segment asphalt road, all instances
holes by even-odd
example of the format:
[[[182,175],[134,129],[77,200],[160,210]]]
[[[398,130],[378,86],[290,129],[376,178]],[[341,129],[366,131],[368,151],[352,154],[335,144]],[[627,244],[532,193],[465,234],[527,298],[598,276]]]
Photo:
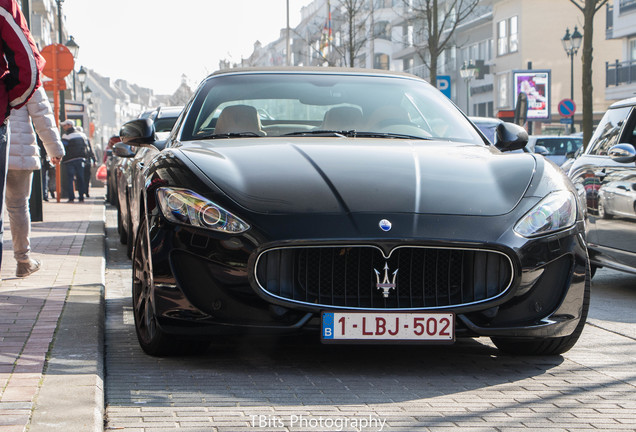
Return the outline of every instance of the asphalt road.
[[[538,431],[636,431],[636,277],[601,269],[594,278],[590,317],[582,337],[574,348],[562,356],[540,357],[517,357],[500,355],[488,339],[460,341],[450,346],[325,346],[314,340],[295,338],[269,338],[229,340],[216,344],[205,354],[191,357],[155,358],[145,355],[137,345],[130,304],[130,262],[125,256],[125,248],[117,242],[115,210],[110,205],[107,209],[107,232],[105,374],[106,430],[120,430],[128,432],[179,431],[412,431]]]

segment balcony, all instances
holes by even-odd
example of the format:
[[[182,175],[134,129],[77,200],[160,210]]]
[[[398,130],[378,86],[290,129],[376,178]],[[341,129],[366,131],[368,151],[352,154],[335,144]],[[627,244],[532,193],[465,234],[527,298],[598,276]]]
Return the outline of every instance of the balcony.
[[[613,63],[606,62],[606,99],[620,99],[632,96],[636,91],[636,60],[626,61],[620,62],[617,60]]]
[[[623,85],[624,84],[629,84],[636,83],[636,61],[633,60],[620,62],[617,60],[612,64],[606,61],[606,87]]]
[[[622,14],[629,11],[636,10],[636,0],[620,0],[619,5],[619,13]]]

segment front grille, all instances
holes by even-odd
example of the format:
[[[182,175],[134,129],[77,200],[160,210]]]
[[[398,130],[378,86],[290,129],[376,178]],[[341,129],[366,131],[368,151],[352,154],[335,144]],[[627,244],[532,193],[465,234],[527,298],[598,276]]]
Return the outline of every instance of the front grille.
[[[255,272],[258,284],[265,292],[290,301],[333,307],[374,309],[378,308],[399,309],[444,307],[462,305],[483,301],[497,297],[507,290],[512,280],[512,263],[506,255],[493,251],[465,249],[422,247],[400,247],[395,249],[387,260],[378,248],[371,246],[349,246],[345,247],[293,247],[268,250],[258,257]],[[390,283],[386,289],[378,288],[378,281]],[[391,288],[395,270],[395,287]]]

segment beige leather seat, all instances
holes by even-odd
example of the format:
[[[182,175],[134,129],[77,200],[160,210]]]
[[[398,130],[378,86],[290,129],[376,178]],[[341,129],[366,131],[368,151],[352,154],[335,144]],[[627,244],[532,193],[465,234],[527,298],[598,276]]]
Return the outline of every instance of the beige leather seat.
[[[323,121],[319,129],[324,130],[336,130],[338,131],[359,129],[362,124],[362,111],[358,108],[345,106],[343,107],[336,107],[332,108],[325,113]]]
[[[368,117],[367,125],[370,131],[377,131],[395,125],[412,125],[410,118],[406,110],[400,106],[392,105],[394,106],[388,105],[377,109]]]
[[[214,133],[217,134],[225,134],[251,132],[263,136],[265,135],[261,128],[260,118],[257,111],[254,107],[246,105],[233,105],[223,109],[217,121]]]

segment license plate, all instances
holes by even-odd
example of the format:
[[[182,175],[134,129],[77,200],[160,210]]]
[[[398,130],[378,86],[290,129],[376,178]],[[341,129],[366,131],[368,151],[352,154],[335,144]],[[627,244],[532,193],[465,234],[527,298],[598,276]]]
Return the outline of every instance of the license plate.
[[[368,341],[425,342],[452,343],[455,339],[455,313],[409,313],[373,312],[322,312],[322,327],[321,338],[322,342],[327,343],[342,341],[359,342]]]

